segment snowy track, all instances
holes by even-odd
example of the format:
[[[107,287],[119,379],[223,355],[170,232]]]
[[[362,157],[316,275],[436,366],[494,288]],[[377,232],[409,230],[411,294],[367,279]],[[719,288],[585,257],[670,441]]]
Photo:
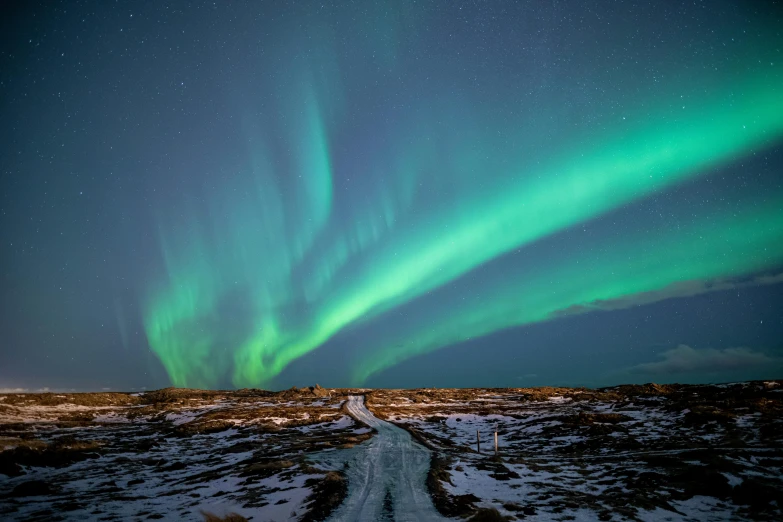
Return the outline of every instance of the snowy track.
[[[367,410],[361,396],[350,396],[347,407],[351,415],[377,430],[377,434],[357,452],[349,462],[347,473],[349,482],[349,493],[345,501],[330,520],[334,522],[369,522],[373,521],[424,522],[449,520],[440,515],[435,509],[426,488],[425,481],[430,462],[430,451],[415,443],[407,432],[387,422],[380,420]]]

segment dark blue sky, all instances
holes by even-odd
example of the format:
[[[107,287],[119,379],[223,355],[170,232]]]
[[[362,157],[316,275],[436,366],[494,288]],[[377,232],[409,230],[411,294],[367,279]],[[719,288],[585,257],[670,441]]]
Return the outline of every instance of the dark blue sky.
[[[698,2],[687,5],[599,1],[574,4],[529,2],[89,2],[16,2],[3,7],[0,43],[0,388],[132,389],[168,386],[278,388],[317,382],[326,386],[452,386],[603,385],[625,382],[697,382],[780,377],[783,364],[783,17],[778,3]]]

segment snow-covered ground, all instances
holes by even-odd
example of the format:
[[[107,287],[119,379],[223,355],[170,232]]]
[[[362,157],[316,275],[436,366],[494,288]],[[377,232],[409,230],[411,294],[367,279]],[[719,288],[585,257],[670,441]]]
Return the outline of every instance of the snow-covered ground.
[[[256,522],[299,520],[313,505],[314,488],[327,473],[306,457],[337,452],[339,447],[358,443],[372,435],[370,430],[340,410],[346,396],[336,396],[283,400],[232,395],[203,398],[165,398],[169,402],[147,403],[142,393],[137,402],[113,404],[73,404],[83,399],[76,395],[52,397],[28,401],[26,397],[5,396],[0,419],[0,520],[203,520],[202,511],[223,515],[234,511]],[[57,404],[38,404],[61,401]]]
[[[254,390],[211,392],[196,390],[165,390],[136,394],[0,394],[0,520],[201,520],[201,510],[220,515],[235,511],[257,522],[298,521],[329,497],[332,521],[429,520],[466,518],[483,508],[494,509],[507,520],[645,520],[783,520],[783,395],[778,381],[712,386],[630,386],[596,390],[555,388],[492,390],[366,390],[367,409],[354,392],[315,388],[273,393]],[[328,476],[337,481],[339,493],[322,494]],[[494,453],[494,432],[498,432],[499,454]]]
[[[474,508],[492,508],[512,520],[783,520],[783,409],[775,383],[742,383],[725,386],[623,388],[600,390],[382,390],[369,397],[370,410],[422,437],[446,463],[440,482],[454,503],[463,498]],[[494,451],[494,432],[498,433],[499,454]]]

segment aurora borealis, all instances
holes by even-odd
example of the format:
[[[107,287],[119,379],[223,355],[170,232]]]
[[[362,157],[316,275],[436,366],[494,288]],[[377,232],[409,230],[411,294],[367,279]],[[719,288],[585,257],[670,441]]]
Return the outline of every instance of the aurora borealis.
[[[764,378],[763,371],[783,371],[783,118],[783,22],[780,11],[730,1],[677,7],[601,1],[574,5],[527,2],[458,3],[429,2],[311,3],[86,6],[65,10],[28,7],[15,13],[3,45],[2,112],[4,124],[2,213],[2,320],[9,348],[0,350],[0,386],[25,386],[22,376],[44,376],[68,386],[82,378],[96,386],[284,387],[314,379],[329,386],[595,384],[635,380]],[[737,367],[735,372],[634,376],[633,370],[682,344],[705,350],[745,349],[765,356],[766,367]],[[641,317],[651,330],[634,332]]]

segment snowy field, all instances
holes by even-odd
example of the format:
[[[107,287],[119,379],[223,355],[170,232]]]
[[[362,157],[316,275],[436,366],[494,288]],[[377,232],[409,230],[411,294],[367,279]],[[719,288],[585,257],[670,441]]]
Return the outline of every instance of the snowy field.
[[[409,430],[440,456],[434,472],[442,489],[435,504],[451,515],[468,515],[479,508],[493,508],[509,520],[783,520],[783,416],[778,381],[716,386],[672,386],[620,387],[598,391],[570,389],[491,390],[378,390],[368,397],[368,408],[377,415]],[[499,452],[494,451],[494,432],[498,432]]]
[[[371,436],[370,429],[353,421],[341,408],[347,397],[322,390],[306,389],[265,396],[236,392],[221,393],[171,390],[131,396],[126,394],[0,395],[0,520],[203,520],[202,511],[223,515],[234,512],[259,522],[315,519],[313,509],[324,510],[318,489],[326,483],[345,489],[343,478],[313,465],[310,458],[357,444]]]
[[[777,381],[711,386],[624,386],[599,390],[556,388],[432,390],[326,390],[316,387],[272,393],[256,389],[225,392],[169,389],[137,394],[0,394],[0,520],[203,520],[202,511],[223,515],[236,512],[255,522],[346,520],[357,513],[388,521],[404,513],[407,520],[429,520],[421,516],[458,520],[621,521],[783,520],[783,386]],[[389,421],[411,433],[405,433],[377,419]],[[498,434],[498,454],[494,448],[494,432]]]

